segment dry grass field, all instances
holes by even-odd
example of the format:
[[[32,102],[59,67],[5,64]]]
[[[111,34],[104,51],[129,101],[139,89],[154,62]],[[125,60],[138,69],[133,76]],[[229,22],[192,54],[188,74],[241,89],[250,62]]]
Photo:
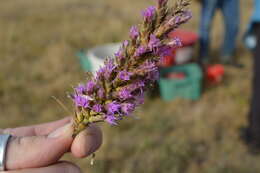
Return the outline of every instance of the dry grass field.
[[[119,42],[127,37],[129,27],[140,20],[140,10],[154,2],[150,0],[32,0],[1,0],[0,13],[0,127],[4,128],[52,121],[68,115],[50,96],[55,96],[61,100],[71,109],[71,102],[66,96],[66,92],[71,91],[71,87],[85,79],[84,74],[74,53],[83,48],[88,48],[109,42]],[[146,103],[135,113],[140,119],[129,119],[124,121],[118,126],[112,128],[108,125],[102,125],[104,136],[104,142],[102,147],[97,153],[97,159],[94,166],[90,166],[89,159],[75,160],[86,173],[92,172],[99,173],[246,173],[255,173],[260,172],[260,155],[251,155],[239,137],[241,127],[246,125],[247,115],[250,96],[251,62],[251,54],[243,49],[240,40],[237,57],[246,67],[242,69],[236,69],[226,66],[226,75],[222,85],[206,89],[201,99],[195,102],[181,99],[166,103],[159,98],[147,98]],[[219,46],[223,36],[222,19],[219,13],[214,22],[212,36],[212,46],[214,53]],[[241,35],[245,29],[251,12],[252,1],[241,0]],[[197,30],[199,19],[199,3],[193,2],[191,7],[195,17],[184,27],[194,31]],[[74,160],[68,154],[65,159]]]

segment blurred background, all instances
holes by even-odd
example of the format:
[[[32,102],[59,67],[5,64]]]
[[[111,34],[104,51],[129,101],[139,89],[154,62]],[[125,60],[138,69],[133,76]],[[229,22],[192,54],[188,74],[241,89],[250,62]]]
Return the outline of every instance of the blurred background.
[[[103,123],[104,143],[97,153],[95,165],[90,167],[90,159],[74,160],[68,155],[64,157],[79,164],[84,172],[111,173],[124,173],[141,172],[156,173],[160,172],[183,173],[247,173],[260,171],[260,155],[251,155],[246,146],[240,138],[240,129],[246,125],[250,98],[252,62],[251,53],[242,46],[242,36],[246,29],[252,10],[252,0],[241,0],[241,12],[240,35],[238,39],[237,58],[244,66],[244,68],[236,68],[225,66],[225,74],[220,84],[204,88],[202,95],[197,101],[179,98],[169,101],[165,101],[159,96],[152,97],[147,96],[146,103],[135,112],[139,119],[129,118],[121,122],[119,126],[111,127]],[[1,0],[0,9],[0,127],[5,128],[46,122],[59,119],[69,115],[50,96],[54,96],[61,100],[72,111],[72,103],[65,93],[73,91],[71,87],[86,79],[76,54],[82,48],[87,49],[110,42],[119,42],[127,38],[130,26],[140,22],[140,11],[155,2],[151,0],[51,0]],[[223,20],[219,11],[214,19],[211,35],[212,39],[212,57],[216,56],[223,39]],[[197,33],[200,19],[200,4],[192,1],[191,8],[194,17],[183,28]]]

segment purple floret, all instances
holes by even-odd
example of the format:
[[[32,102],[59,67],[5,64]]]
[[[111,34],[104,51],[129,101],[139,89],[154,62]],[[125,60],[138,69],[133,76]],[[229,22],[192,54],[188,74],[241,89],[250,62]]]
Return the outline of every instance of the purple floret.
[[[101,68],[97,71],[96,78],[96,80],[99,80],[103,78],[104,76],[104,79],[109,80],[110,77],[112,73],[116,67],[116,66],[113,59],[109,59],[105,62],[105,66]]]
[[[126,71],[123,71],[119,72],[118,76],[120,80],[126,81],[130,80],[130,78],[133,74],[133,73]]]
[[[116,58],[117,57],[118,59],[122,59],[125,58],[123,54],[123,48],[122,47],[114,54]]]
[[[112,102],[108,104],[107,105],[107,111],[108,113],[113,115],[114,114],[119,112],[121,105],[115,101]]]
[[[156,36],[152,34],[151,36],[150,34],[150,39],[148,45],[148,46],[151,51],[156,49],[157,48],[161,46],[161,42],[160,41]]]
[[[101,112],[102,110],[102,105],[100,104],[95,104],[92,109],[96,112]]]
[[[156,52],[158,56],[162,57],[169,56],[172,54],[172,46],[167,46],[169,45],[161,47],[156,51],[158,52]]]
[[[158,69],[158,68],[155,62],[149,61],[147,61],[144,63],[139,67],[140,71],[143,71],[143,73],[149,73],[155,71],[159,70]]]
[[[186,11],[182,13],[182,15],[177,16],[170,19],[168,22],[169,25],[179,25],[186,22],[192,18],[192,12],[190,11]]]
[[[130,36],[132,39],[136,39],[139,35],[139,31],[137,26],[132,26],[130,30]]]
[[[98,92],[97,93],[97,94],[100,99],[105,98],[105,92],[103,88],[99,88]]]
[[[121,109],[123,113],[127,116],[131,114],[134,110],[135,108],[135,104],[129,103],[124,103],[123,105],[122,103]]]
[[[157,69],[153,71],[149,73],[148,72],[146,79],[153,81],[154,81],[158,80],[160,75],[159,74],[159,70]]]
[[[131,91],[126,88],[122,88],[124,89],[121,89],[118,93],[119,98],[123,100],[130,99],[132,96]]]
[[[107,115],[105,119],[105,121],[112,125],[117,125],[117,121],[116,123],[117,119],[115,116],[111,115]]]
[[[82,93],[86,92],[86,86],[82,84],[79,84],[75,89],[76,93],[79,94],[84,94]]]
[[[74,101],[77,107],[79,107],[88,108],[89,106],[89,100],[85,97],[87,96],[79,95],[75,95],[74,97]]]
[[[144,93],[141,89],[139,94],[135,96],[135,104],[138,105],[144,104]]]
[[[134,55],[135,57],[139,57],[143,55],[143,54],[147,52],[147,48],[143,46],[139,46],[136,50]]]
[[[142,15],[146,21],[151,22],[153,19],[156,12],[156,8],[153,6],[151,6],[149,7],[143,11],[142,10]]]
[[[122,45],[124,46],[122,47],[127,47],[129,45],[129,41],[127,40],[125,40]]]
[[[90,80],[92,81],[87,82],[86,89],[86,90],[88,93],[92,93],[94,91],[95,85],[96,85],[94,81]]]
[[[182,47],[182,43],[180,39],[181,38],[176,37],[172,39],[168,44],[169,46],[174,47]]]

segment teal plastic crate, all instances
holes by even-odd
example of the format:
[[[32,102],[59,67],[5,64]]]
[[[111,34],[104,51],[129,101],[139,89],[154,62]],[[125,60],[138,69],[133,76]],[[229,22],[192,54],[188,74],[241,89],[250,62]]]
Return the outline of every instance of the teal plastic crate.
[[[117,52],[120,47],[120,44],[118,43],[107,43],[109,44],[100,45],[96,47],[89,49],[86,51],[82,50],[76,53],[78,54],[75,54],[79,57],[80,63],[82,67],[85,71],[89,71],[94,73],[94,72],[98,71],[99,68],[104,65],[105,58],[109,57],[113,57],[114,53]]]
[[[160,93],[163,100],[168,101],[178,98],[183,98],[192,100],[196,100],[200,98],[201,94],[202,82],[202,72],[200,67],[196,64],[192,63],[193,64],[189,64],[178,66],[176,66],[168,68],[164,68],[160,70],[160,76],[161,76],[159,80]],[[185,73],[185,78],[183,79],[170,79],[164,78],[165,75],[171,72],[180,72]]]
[[[84,50],[80,50],[80,51],[76,53],[76,55],[79,59],[81,66],[82,67],[84,71],[89,71],[91,72],[92,70],[91,63],[89,59],[87,58],[86,53]]]

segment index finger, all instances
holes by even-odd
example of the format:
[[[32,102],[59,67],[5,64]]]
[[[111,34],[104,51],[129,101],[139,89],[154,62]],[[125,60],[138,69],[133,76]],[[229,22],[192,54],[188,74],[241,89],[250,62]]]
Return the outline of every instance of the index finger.
[[[47,135],[53,131],[63,126],[71,121],[73,119],[70,117],[66,117],[66,118],[56,121],[48,123],[41,124],[37,125],[27,126],[15,128],[0,129],[0,134],[3,133],[7,134],[11,134],[11,135],[20,137],[25,136],[36,136]]]

